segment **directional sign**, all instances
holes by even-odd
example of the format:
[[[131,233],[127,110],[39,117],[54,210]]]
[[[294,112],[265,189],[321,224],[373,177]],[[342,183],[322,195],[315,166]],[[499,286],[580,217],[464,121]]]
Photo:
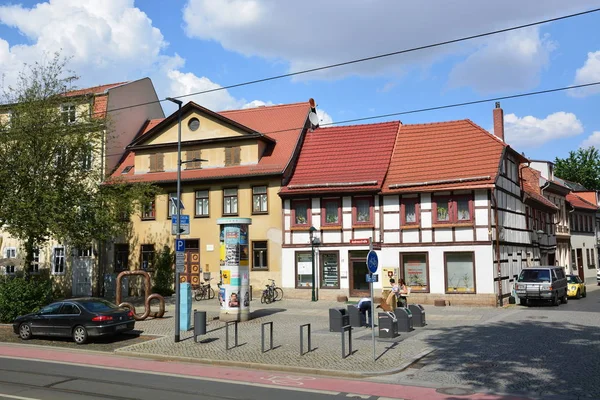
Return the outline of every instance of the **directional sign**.
[[[190,224],[189,226],[190,220],[189,215],[181,215],[181,220],[180,227],[181,231],[180,234],[187,235],[189,235],[190,231]],[[172,221],[172,234],[175,235],[177,234],[177,215],[172,215],[171,219]]]
[[[375,251],[372,250],[368,252],[367,259],[367,266],[369,270],[371,273],[375,273],[377,271],[379,263],[378,258],[378,257]]]

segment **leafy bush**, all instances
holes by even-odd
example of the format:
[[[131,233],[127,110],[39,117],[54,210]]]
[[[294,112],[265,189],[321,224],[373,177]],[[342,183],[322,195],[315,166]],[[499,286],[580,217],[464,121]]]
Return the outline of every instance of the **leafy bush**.
[[[174,272],[173,268],[174,260],[174,252],[172,252],[168,246],[164,246],[163,250],[158,253],[154,265],[154,285],[152,289],[153,293],[157,293],[163,296],[171,296],[174,292],[173,288],[174,278]]]
[[[7,323],[12,323],[17,316],[31,313],[37,311],[42,307],[53,301],[53,294],[52,283],[48,276],[43,274],[24,276],[20,274],[16,276],[4,276],[0,278],[0,322]]]

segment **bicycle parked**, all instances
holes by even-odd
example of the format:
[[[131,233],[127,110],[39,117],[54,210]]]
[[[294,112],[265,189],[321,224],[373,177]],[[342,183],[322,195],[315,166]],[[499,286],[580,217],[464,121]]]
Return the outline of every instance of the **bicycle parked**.
[[[206,281],[200,284],[194,291],[194,297],[196,301],[198,301],[206,299],[213,299],[215,296],[215,292],[210,283],[211,278],[209,281]]]
[[[283,290],[275,285],[275,280],[269,279],[271,282],[271,284],[267,285],[265,291],[264,289],[261,298],[261,303],[269,304],[272,302],[283,299]]]

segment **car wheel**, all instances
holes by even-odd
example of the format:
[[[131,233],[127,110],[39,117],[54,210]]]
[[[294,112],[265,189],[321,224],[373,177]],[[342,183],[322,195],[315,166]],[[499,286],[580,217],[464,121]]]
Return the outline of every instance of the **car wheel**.
[[[74,340],[76,344],[84,344],[87,342],[88,338],[87,330],[82,326],[76,326],[73,331],[73,340]]]
[[[560,301],[558,295],[559,294],[555,294],[552,300],[552,305],[554,306],[558,306],[560,305]]]
[[[32,338],[31,328],[29,324],[30,323],[22,323],[19,327],[19,335],[22,340],[28,340]]]
[[[579,288],[576,293],[576,299],[580,299],[581,298],[581,294]]]
[[[524,306],[528,306],[528,299],[521,299],[520,301],[520,305]]]
[[[587,297],[587,291],[584,287],[584,289],[582,297],[585,297],[583,298]]]
[[[566,291],[562,298],[562,302],[563,304],[567,304],[568,302],[568,297]]]

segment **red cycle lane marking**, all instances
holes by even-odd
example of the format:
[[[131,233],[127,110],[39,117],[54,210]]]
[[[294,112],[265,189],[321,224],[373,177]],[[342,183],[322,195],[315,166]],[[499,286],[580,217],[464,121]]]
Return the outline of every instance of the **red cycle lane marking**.
[[[77,353],[27,347],[9,346],[0,346],[0,355],[21,358],[27,358],[58,362],[63,362],[91,366],[115,368],[144,372],[165,373],[187,377],[195,377],[258,384],[275,387],[284,387],[370,395],[393,398],[410,399],[429,399],[433,400],[450,398],[448,396],[437,392],[431,388],[331,378],[325,378],[288,374],[275,374],[262,371],[226,368],[215,366],[176,362],[168,362],[134,358],[123,356]],[[470,396],[462,396],[460,398],[478,400],[518,400],[523,398],[498,396],[478,393]]]

